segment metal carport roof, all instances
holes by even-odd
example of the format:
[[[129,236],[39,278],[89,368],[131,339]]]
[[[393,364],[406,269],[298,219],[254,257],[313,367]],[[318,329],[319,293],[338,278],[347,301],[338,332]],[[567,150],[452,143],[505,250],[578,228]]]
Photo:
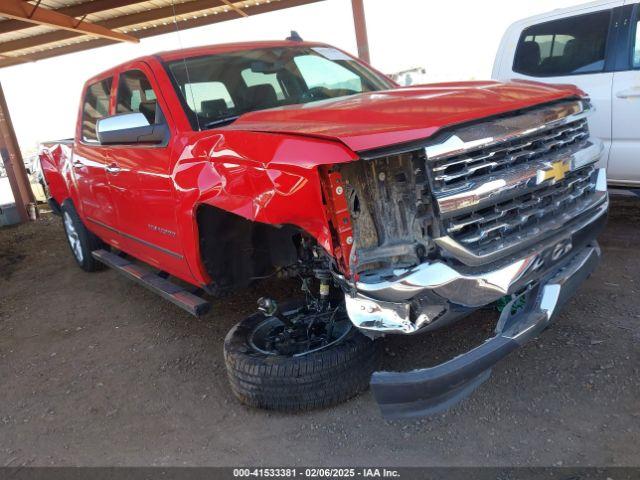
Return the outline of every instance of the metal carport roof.
[[[241,1],[221,0],[31,0],[2,0],[0,6],[0,68],[125,41],[135,42],[140,39],[175,31],[177,22],[181,30],[316,2],[322,0],[247,0]]]

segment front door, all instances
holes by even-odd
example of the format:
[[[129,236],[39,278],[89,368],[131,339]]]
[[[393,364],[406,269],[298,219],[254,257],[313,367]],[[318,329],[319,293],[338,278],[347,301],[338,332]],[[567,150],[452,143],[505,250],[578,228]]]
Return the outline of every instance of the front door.
[[[628,53],[629,68],[625,71],[619,71],[614,74],[612,93],[612,146],[609,163],[608,177],[611,183],[630,184],[640,185],[640,23],[636,12],[636,17],[631,24],[631,47]],[[640,10],[640,7],[636,7],[636,11]]]
[[[81,120],[77,130],[71,166],[77,190],[76,207],[88,228],[94,232],[104,240],[117,247],[121,245],[121,237],[117,234],[118,228],[117,214],[108,179],[109,147],[100,145],[96,133],[96,124],[98,120],[109,115],[113,76],[96,81],[88,86],[83,97]]]
[[[110,151],[110,163],[113,173],[108,176],[120,222],[120,227],[128,242],[125,250],[134,256],[170,273],[183,278],[191,276],[183,255],[181,240],[177,226],[176,205],[171,170],[171,143],[168,139],[161,144],[112,145]],[[166,114],[168,108],[162,99],[151,71],[145,63],[138,62],[119,75],[116,96],[116,114],[135,112],[143,113],[151,124],[168,121],[169,130],[173,131],[170,119]]]

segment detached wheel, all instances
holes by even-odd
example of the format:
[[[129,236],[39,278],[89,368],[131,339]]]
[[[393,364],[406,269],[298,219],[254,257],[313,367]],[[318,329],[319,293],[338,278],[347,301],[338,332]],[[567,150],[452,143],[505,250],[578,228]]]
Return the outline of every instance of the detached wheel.
[[[227,335],[224,345],[224,353],[227,371],[233,393],[244,404],[259,408],[291,412],[331,406],[350,399],[368,388],[371,375],[378,365],[379,353],[376,344],[353,327],[342,304],[322,313],[313,312],[301,302],[293,302],[281,307],[279,317],[256,313],[236,325]]]
[[[81,220],[73,204],[70,200],[66,200],[61,207],[61,212],[66,236],[72,253],[78,265],[84,270],[88,272],[92,272],[104,269],[106,266],[92,257],[91,252],[102,248],[107,248],[105,244],[95,235],[88,230]]]

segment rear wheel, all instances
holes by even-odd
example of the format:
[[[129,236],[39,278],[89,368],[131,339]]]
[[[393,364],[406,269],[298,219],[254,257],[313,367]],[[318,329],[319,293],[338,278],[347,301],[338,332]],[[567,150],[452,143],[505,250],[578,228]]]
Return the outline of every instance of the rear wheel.
[[[107,248],[105,244],[95,235],[88,230],[85,226],[77,213],[73,204],[70,200],[66,200],[61,207],[61,212],[65,231],[69,246],[74,257],[80,268],[88,272],[91,272],[103,269],[104,265],[92,257],[91,252],[95,250]]]
[[[292,302],[280,308],[278,314],[257,313],[247,318],[234,327],[226,337],[224,348],[226,367],[233,392],[242,403],[255,407],[283,411],[298,411],[330,406],[347,400],[367,389],[371,375],[378,365],[379,353],[376,344],[352,326],[343,305],[332,306],[319,313],[302,302]]]

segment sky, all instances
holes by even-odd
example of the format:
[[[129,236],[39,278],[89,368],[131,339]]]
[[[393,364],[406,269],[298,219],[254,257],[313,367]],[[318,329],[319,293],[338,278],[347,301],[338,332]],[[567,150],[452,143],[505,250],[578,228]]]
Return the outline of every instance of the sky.
[[[120,44],[21,65],[0,70],[0,78],[20,145],[25,154],[36,150],[38,142],[73,137],[81,89],[86,79],[124,61],[155,52],[193,46],[241,41],[285,39],[291,30],[297,30],[304,40],[325,42],[357,55],[350,0],[327,0],[317,3],[259,15],[145,39],[138,44]],[[494,57],[503,34],[508,26],[518,19],[585,2],[578,0],[364,0],[372,65],[387,74],[414,68],[425,68],[428,81],[466,80],[490,78]]]

